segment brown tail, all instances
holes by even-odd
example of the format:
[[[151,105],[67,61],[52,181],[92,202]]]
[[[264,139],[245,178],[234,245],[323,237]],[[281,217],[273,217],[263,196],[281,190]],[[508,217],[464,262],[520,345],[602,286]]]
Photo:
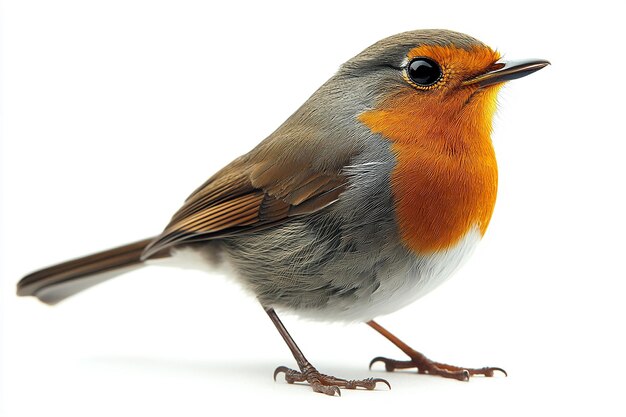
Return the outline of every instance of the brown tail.
[[[32,273],[21,279],[17,285],[17,295],[22,296],[35,296],[41,301],[48,304],[55,304],[70,296],[116,276],[143,266],[140,256],[145,248],[154,238],[150,238],[136,242],[52,266]]]

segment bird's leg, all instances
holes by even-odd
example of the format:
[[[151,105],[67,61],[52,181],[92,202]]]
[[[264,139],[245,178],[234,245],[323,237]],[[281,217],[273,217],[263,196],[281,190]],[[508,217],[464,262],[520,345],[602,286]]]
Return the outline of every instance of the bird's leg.
[[[501,371],[506,377],[507,373],[501,368],[495,367],[473,368],[467,368],[449,365],[432,361],[422,354],[414,350],[373,320],[366,323],[385,337],[411,358],[407,361],[401,361],[380,357],[374,358],[370,363],[370,368],[375,362],[383,362],[387,371],[391,372],[397,369],[417,368],[418,373],[423,374],[437,375],[443,377],[456,379],[462,381],[468,381],[471,376],[478,375],[482,375],[488,377],[492,377],[495,371]]]
[[[386,384],[390,389],[390,385],[386,380],[379,378],[369,378],[362,380],[347,380],[327,375],[321,374],[305,357],[278,317],[273,308],[266,308],[266,312],[289,347],[296,361],[300,371],[298,371],[282,366],[278,367],[274,372],[274,380],[280,372],[285,373],[285,380],[291,384],[295,382],[307,382],[315,392],[323,393],[332,396],[336,395],[341,396],[340,387],[349,389],[364,388],[369,390],[373,390],[379,382]]]

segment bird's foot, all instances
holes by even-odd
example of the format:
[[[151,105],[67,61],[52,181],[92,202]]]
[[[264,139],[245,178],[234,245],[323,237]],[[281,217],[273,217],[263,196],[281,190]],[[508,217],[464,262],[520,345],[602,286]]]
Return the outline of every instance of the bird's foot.
[[[506,370],[498,367],[466,368],[435,362],[429,359],[421,353],[414,351],[410,356],[411,360],[405,361],[401,361],[380,357],[374,358],[370,363],[370,370],[374,363],[381,362],[385,364],[386,371],[391,372],[397,369],[402,369],[417,368],[417,373],[422,374],[437,375],[442,377],[456,379],[460,381],[468,381],[472,376],[479,375],[490,377],[494,376],[495,371],[501,372],[507,377]]]
[[[292,384],[296,382],[307,382],[315,392],[321,393],[332,396],[336,395],[341,396],[340,388],[352,389],[363,388],[370,390],[375,389],[377,383],[382,383],[387,385],[391,389],[390,385],[385,379],[379,378],[369,378],[361,380],[347,380],[319,373],[312,365],[306,365],[301,372],[282,366],[278,367],[274,372],[274,380],[276,380],[277,375],[281,373],[285,373],[285,379],[287,383]]]

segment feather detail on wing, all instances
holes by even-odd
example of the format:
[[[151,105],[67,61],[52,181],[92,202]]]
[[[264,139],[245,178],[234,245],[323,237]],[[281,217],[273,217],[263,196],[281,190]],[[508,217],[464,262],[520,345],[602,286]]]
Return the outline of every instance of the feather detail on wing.
[[[205,240],[251,232],[281,223],[293,217],[308,214],[319,210],[335,202],[346,187],[346,177],[341,173],[348,159],[334,158],[338,162],[334,167],[325,169],[315,169],[310,165],[300,165],[279,159],[258,161],[258,153],[238,158],[211,178],[191,195],[173,217],[163,233],[153,240],[143,253],[142,259],[147,259],[166,248]]]

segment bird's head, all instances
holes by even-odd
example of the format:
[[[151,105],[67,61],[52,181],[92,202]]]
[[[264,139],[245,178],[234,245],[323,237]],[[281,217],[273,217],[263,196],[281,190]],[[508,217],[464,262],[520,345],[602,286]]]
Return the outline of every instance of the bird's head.
[[[458,138],[475,137],[479,134],[489,134],[496,105],[497,92],[504,82],[530,74],[546,66],[550,62],[543,60],[530,60],[511,62],[502,61],[499,53],[472,37],[456,32],[445,30],[418,30],[395,35],[382,40],[371,46],[344,64],[332,82],[336,98],[342,106],[358,110],[357,118],[374,132],[379,133],[393,141],[436,141],[438,137],[445,145]]]

